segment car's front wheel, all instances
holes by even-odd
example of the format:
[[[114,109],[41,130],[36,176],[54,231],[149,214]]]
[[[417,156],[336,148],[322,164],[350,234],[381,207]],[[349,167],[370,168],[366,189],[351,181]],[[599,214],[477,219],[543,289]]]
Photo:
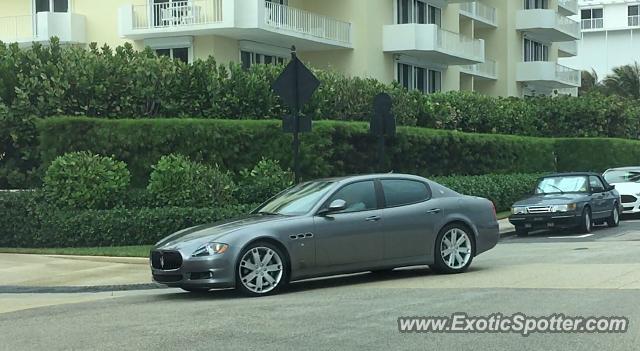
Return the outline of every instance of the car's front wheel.
[[[527,237],[529,234],[529,230],[523,226],[516,226],[515,229],[516,235],[519,237]]]
[[[583,210],[582,215],[580,221],[579,229],[581,233],[587,234],[591,232],[592,229],[593,221],[590,208],[586,206]]]
[[[263,296],[275,293],[288,283],[288,273],[286,257],[280,249],[271,243],[265,242],[258,242],[250,245],[241,252],[236,271],[237,286],[244,295],[251,296]]]
[[[471,264],[475,252],[474,241],[472,237],[472,232],[465,226],[458,224],[453,224],[447,226],[441,230],[437,238],[436,243],[434,263],[430,268],[439,273],[453,274],[465,272]]]
[[[617,203],[615,203],[612,212],[610,216],[606,221],[608,226],[611,227],[619,227],[620,217],[619,207]]]

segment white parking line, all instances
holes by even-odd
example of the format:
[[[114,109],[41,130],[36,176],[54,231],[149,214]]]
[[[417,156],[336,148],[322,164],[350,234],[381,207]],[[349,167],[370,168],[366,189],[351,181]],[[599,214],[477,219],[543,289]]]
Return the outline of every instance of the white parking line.
[[[594,234],[584,234],[586,235],[574,236],[561,236],[547,237],[550,239],[579,239],[588,238],[594,236]]]

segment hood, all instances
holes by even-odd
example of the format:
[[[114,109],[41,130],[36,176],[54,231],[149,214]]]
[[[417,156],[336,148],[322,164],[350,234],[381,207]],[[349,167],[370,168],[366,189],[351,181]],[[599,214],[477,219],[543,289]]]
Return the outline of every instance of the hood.
[[[613,183],[610,185],[614,185],[616,190],[622,195],[631,195],[637,197],[640,192],[640,183],[632,182],[625,182],[623,183]]]
[[[165,238],[156,244],[156,248],[169,249],[176,249],[183,246],[192,244],[193,242],[202,243],[214,241],[223,236],[240,230],[254,227],[267,222],[271,222],[283,220],[286,216],[276,215],[259,215],[249,215],[242,217],[189,228],[179,231]]]
[[[568,193],[566,194],[540,194],[534,195],[526,199],[516,202],[513,206],[539,206],[560,205],[588,201],[588,194],[580,193]]]

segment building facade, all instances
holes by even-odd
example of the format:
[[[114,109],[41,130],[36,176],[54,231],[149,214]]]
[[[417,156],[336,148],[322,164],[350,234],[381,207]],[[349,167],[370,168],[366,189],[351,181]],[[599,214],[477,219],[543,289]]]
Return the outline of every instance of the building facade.
[[[580,14],[577,18],[581,24],[581,39],[577,56],[564,60],[565,64],[574,68],[582,70],[595,71],[600,79],[610,74],[615,67],[640,62],[640,1],[634,0],[581,0],[579,4],[580,8]]]
[[[295,45],[301,58],[315,67],[332,69],[348,75],[371,77],[387,82],[396,81],[410,89],[417,89],[427,93],[436,91],[467,90],[495,96],[516,96],[575,92],[580,84],[580,72],[558,64],[558,58],[575,56],[581,25],[568,17],[579,14],[576,0],[328,0],[56,0],[14,0],[0,2],[0,40],[25,45],[56,36],[65,44],[82,45],[93,42],[115,46],[130,41],[138,50],[148,46],[159,54],[189,62],[212,55],[220,62],[239,62],[246,65],[285,62],[290,55],[290,46]]]

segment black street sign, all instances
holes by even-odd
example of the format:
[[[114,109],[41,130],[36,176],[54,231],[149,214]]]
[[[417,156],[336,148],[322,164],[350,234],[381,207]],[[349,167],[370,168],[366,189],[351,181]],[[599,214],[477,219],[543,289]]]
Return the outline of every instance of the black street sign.
[[[305,116],[298,117],[299,122],[299,126],[298,133],[308,133],[312,131],[312,121],[311,117]],[[283,123],[282,128],[284,133],[295,133],[295,118],[291,115],[287,115],[283,117]]]
[[[379,160],[378,163],[379,171],[383,172],[385,157],[384,158],[385,150],[385,137],[392,137],[396,135],[396,121],[392,113],[392,100],[391,96],[385,93],[381,93],[376,95],[373,102],[374,109],[370,124],[370,133],[378,137],[378,156]]]

